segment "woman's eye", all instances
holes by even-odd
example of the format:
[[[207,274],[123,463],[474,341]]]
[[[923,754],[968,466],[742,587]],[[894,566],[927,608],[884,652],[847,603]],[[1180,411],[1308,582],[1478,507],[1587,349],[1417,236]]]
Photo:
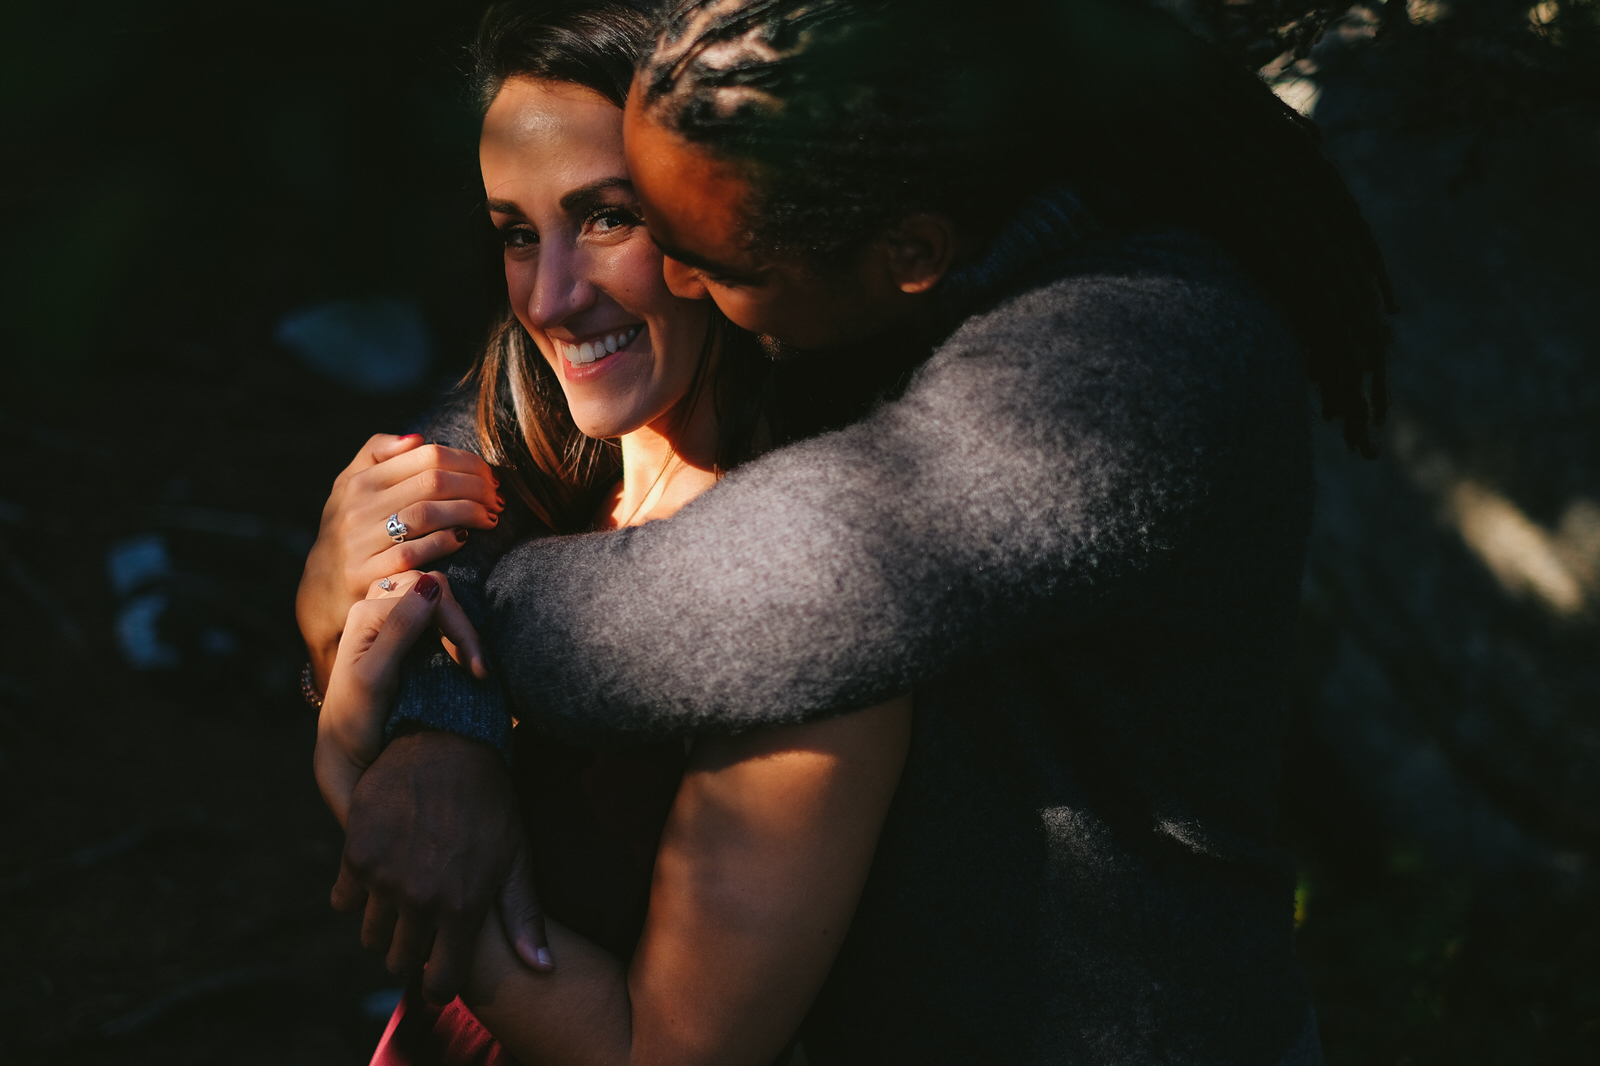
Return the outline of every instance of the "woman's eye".
[[[621,208],[605,208],[596,211],[588,219],[589,227],[595,232],[603,234],[639,225],[641,221],[636,214]]]
[[[524,249],[537,246],[540,241],[537,232],[525,226],[508,226],[501,229],[502,240],[507,249]]]

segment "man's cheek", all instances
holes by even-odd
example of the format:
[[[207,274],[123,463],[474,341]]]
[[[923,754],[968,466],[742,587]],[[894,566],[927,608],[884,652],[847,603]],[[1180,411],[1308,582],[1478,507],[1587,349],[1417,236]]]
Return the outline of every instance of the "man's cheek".
[[[752,332],[762,333],[767,331],[758,307],[753,306],[752,301],[738,291],[719,286],[715,287],[707,286],[714,301],[725,316],[736,325]]]

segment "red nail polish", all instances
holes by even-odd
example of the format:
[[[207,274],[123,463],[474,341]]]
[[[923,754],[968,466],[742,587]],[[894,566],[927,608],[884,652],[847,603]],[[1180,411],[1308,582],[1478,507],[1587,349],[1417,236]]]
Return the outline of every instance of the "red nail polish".
[[[401,437],[401,442],[411,441],[415,440],[420,441],[423,436],[419,433],[413,433]]]
[[[430,575],[425,574],[418,579],[415,588],[416,593],[431,601],[435,599],[440,591],[437,580]]]
[[[455,532],[455,537],[458,542],[464,542],[468,539],[469,531],[464,528],[457,528]]]

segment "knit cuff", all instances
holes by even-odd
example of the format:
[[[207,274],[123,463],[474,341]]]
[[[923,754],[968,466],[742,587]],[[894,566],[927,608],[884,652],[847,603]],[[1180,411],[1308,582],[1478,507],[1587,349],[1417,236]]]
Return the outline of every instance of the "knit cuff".
[[[488,744],[511,762],[511,722],[503,691],[496,681],[479,682],[455,664],[442,649],[436,647],[424,654],[414,652],[407,657],[401,672],[398,702],[387,723],[386,739],[392,738],[399,725],[412,724],[452,733]]]

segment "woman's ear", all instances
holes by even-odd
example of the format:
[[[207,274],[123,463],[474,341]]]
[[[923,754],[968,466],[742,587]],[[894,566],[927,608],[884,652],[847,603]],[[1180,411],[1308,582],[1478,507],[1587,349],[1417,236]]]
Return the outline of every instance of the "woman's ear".
[[[954,258],[956,239],[955,226],[947,216],[931,212],[919,212],[908,216],[888,228],[880,238],[887,256],[887,265],[892,281],[901,292],[914,295],[928,291],[947,273]]]

